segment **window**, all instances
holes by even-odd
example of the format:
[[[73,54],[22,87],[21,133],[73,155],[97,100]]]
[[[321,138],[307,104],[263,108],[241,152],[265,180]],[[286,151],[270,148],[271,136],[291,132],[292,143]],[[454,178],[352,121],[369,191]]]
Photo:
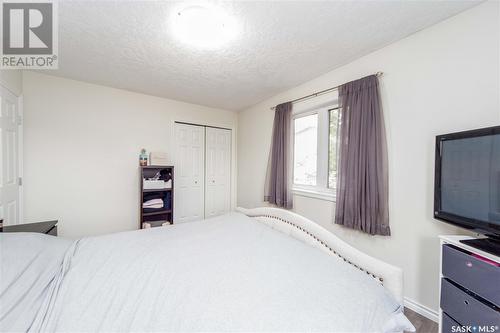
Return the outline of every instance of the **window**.
[[[339,110],[340,109],[336,108],[329,111],[329,144],[328,159],[329,163],[328,168],[328,187],[334,189],[336,188],[338,153],[338,149],[339,121],[340,119],[339,114]]]
[[[294,183],[302,185],[316,185],[317,171],[317,144],[318,122],[318,115],[316,114],[306,116],[294,119],[294,135],[295,139],[294,152]]]
[[[293,163],[293,189],[296,194],[310,196],[333,201],[336,184],[338,140],[339,116],[338,108],[334,106],[318,108],[312,111],[294,114],[293,123],[294,128],[293,132],[294,136]]]

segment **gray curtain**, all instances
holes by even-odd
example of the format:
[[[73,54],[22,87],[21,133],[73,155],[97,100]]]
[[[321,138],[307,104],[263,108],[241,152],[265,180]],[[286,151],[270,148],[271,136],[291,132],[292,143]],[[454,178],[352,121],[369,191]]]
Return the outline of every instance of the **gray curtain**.
[[[272,140],[266,176],[264,200],[279,207],[290,209],[293,205],[292,201],[291,186],[291,152],[291,121],[292,103],[288,102],[276,106],[275,111]]]
[[[340,127],[339,153],[335,223],[374,235],[390,235],[388,211],[388,192],[387,149],[383,116],[380,100],[378,79],[375,74],[343,85],[339,87],[339,101],[341,122]]]

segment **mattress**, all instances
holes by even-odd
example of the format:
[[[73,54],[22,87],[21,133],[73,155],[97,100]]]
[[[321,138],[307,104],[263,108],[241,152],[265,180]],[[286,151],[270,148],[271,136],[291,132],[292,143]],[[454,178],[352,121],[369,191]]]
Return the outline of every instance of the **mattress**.
[[[93,331],[112,332],[219,331],[275,331],[394,332],[414,329],[402,312],[402,307],[384,287],[364,273],[339,259],[268,227],[240,213],[231,213],[220,217],[160,228],[124,232],[70,241],[41,234],[0,234],[2,275],[1,286],[0,331],[47,331],[54,332]]]

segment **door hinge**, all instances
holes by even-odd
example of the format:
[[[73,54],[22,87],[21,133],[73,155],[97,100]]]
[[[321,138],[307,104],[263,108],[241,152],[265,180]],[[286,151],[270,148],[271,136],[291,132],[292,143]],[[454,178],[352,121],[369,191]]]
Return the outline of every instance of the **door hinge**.
[[[18,185],[21,186],[23,185],[23,181],[22,177],[19,177],[18,180]]]
[[[21,116],[17,116],[17,125],[20,126],[23,124],[23,118]]]

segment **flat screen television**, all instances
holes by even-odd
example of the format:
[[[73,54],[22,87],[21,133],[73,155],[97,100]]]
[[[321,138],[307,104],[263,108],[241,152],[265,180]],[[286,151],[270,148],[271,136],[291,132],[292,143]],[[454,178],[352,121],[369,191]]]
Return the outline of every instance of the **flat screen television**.
[[[487,238],[468,240],[463,242],[490,253],[499,254],[500,250],[500,126],[493,127],[436,136],[435,167],[434,205],[434,218],[443,221],[484,234]]]

